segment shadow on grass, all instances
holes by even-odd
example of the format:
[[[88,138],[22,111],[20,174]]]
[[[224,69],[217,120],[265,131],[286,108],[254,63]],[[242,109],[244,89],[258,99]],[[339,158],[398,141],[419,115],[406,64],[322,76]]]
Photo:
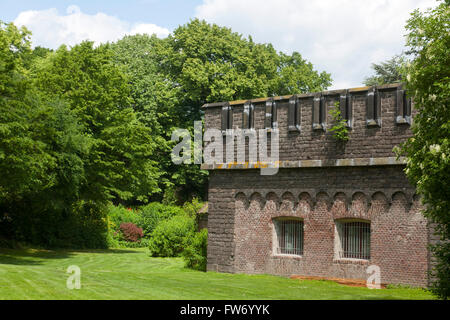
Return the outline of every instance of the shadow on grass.
[[[72,249],[66,250],[70,252],[83,253],[104,253],[109,254],[107,253],[122,254],[128,253],[126,254],[133,253],[143,253],[145,248],[140,248],[141,250],[122,249],[119,248],[115,249]]]
[[[143,251],[124,249],[77,249],[55,250],[33,249],[18,249],[0,248],[0,264],[21,265],[41,265],[44,260],[53,259],[66,259],[71,257],[78,253],[118,254],[142,253]]]
[[[38,265],[42,264],[42,261],[48,259],[66,259],[72,256],[71,252],[63,251],[44,250],[26,249],[0,249],[0,264],[26,265]]]

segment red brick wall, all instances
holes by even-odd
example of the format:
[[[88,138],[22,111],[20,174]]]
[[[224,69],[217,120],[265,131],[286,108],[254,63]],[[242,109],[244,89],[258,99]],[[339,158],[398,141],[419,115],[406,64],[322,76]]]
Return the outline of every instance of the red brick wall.
[[[275,176],[261,176],[257,170],[240,170],[216,171],[210,176],[208,269],[229,272],[264,273],[283,275],[304,275],[359,279],[367,279],[366,268],[373,263],[381,268],[381,282],[427,286],[428,254],[427,250],[428,236],[427,222],[420,212],[421,208],[418,198],[412,196],[414,189],[409,186],[400,166],[381,168],[321,168],[283,169]],[[371,260],[338,260],[335,255],[335,220],[344,218],[357,218],[371,222]],[[304,220],[304,252],[302,257],[287,257],[274,254],[272,246],[274,237],[273,219],[277,217],[296,217]]]

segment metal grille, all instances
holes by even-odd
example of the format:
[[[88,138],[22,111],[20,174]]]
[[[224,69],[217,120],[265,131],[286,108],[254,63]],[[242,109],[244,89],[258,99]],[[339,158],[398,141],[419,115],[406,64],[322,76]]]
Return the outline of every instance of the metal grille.
[[[342,253],[344,258],[369,259],[370,257],[370,223],[360,222],[346,222],[341,224],[342,246]]]
[[[278,245],[278,254],[284,254],[303,255],[303,221],[287,220],[280,220],[276,222],[277,229]]]

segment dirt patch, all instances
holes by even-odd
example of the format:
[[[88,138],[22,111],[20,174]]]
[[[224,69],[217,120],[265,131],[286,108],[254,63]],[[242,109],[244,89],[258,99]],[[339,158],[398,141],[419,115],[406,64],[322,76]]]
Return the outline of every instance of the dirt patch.
[[[353,279],[335,278],[331,278],[315,276],[309,276],[293,275],[289,278],[293,279],[304,280],[322,280],[333,281],[340,284],[348,286],[357,287],[366,287],[366,280],[362,279]],[[386,284],[381,284],[381,288],[386,288]]]

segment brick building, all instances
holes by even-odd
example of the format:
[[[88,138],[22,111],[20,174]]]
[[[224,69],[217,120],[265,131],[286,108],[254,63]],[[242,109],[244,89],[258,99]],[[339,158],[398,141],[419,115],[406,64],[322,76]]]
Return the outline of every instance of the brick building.
[[[225,137],[238,128],[251,130],[279,128],[279,169],[276,175],[262,175],[256,163],[223,165],[217,164],[203,164],[201,168],[209,170],[208,215],[208,271],[240,273],[264,273],[289,276],[293,275],[356,279],[367,279],[367,267],[374,264],[380,267],[382,283],[391,283],[424,286],[428,284],[427,272],[430,267],[430,258],[427,246],[432,237],[426,220],[421,213],[420,200],[404,174],[404,159],[396,159],[393,148],[411,136],[410,124],[414,111],[400,84],[367,87],[288,96],[209,104],[204,105],[206,129],[214,128],[223,130],[224,148],[226,148]],[[337,102],[349,129],[349,140],[345,142],[337,141],[330,130],[333,121],[329,111]]]

